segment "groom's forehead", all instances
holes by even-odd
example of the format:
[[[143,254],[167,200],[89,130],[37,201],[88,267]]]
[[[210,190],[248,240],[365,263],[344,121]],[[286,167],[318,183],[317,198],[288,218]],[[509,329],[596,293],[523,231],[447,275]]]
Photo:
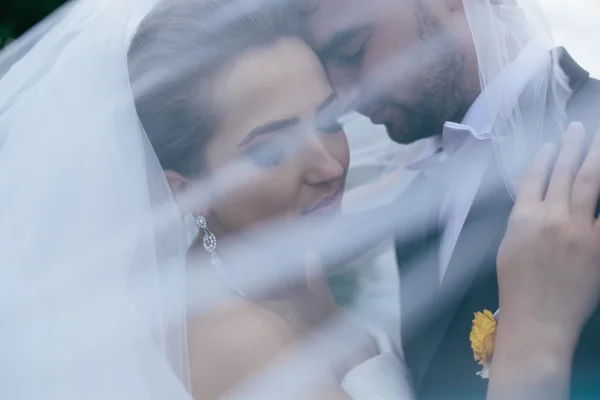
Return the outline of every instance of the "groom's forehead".
[[[330,41],[337,35],[346,31],[368,24],[372,20],[373,13],[365,5],[364,1],[358,0],[300,0],[307,4],[307,12],[305,18],[305,38],[314,49],[320,50],[327,46]]]

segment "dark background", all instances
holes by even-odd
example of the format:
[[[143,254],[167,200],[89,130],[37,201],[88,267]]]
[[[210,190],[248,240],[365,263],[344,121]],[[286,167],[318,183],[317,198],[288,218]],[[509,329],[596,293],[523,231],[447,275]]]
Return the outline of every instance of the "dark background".
[[[64,0],[0,0],[0,49],[13,39],[18,37],[61,5],[67,1]]]

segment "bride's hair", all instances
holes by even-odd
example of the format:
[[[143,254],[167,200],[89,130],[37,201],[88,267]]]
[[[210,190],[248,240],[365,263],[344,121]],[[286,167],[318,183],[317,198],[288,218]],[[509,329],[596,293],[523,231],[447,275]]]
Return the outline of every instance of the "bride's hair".
[[[188,176],[197,175],[202,168],[203,151],[207,142],[216,129],[219,120],[218,97],[214,83],[217,72],[223,70],[234,57],[249,49],[269,45],[283,37],[297,34],[298,14],[295,7],[285,0],[163,0],[144,18],[132,40],[128,53],[129,77],[139,118],[163,168]]]

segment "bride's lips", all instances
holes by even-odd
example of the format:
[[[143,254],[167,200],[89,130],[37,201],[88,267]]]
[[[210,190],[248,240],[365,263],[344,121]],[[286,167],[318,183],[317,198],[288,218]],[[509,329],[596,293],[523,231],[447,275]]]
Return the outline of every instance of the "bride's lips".
[[[303,214],[320,215],[327,215],[335,213],[340,209],[341,205],[343,190],[339,188],[338,190],[316,202],[316,203],[311,206],[303,211]]]

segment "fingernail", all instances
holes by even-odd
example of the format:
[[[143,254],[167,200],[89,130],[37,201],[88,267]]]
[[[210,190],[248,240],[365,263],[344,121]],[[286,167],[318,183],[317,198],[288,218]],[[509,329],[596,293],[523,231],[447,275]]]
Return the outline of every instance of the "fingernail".
[[[581,133],[585,132],[585,128],[583,124],[580,122],[571,122],[569,125],[568,130],[569,132],[576,133]]]

